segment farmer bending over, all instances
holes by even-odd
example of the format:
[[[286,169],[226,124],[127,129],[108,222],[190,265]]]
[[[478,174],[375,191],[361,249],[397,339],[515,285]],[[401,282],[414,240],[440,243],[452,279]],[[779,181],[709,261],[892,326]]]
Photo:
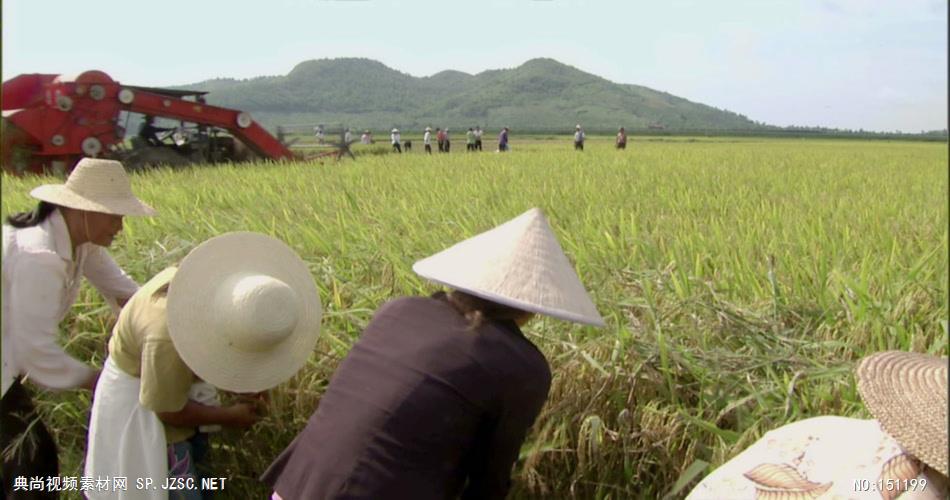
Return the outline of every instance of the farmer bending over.
[[[0,449],[4,450],[1,480],[5,497],[16,498],[12,488],[16,477],[58,477],[57,445],[35,410],[30,390],[22,383],[26,380],[48,389],[94,389],[100,371],[68,355],[57,342],[59,326],[76,300],[84,276],[95,286],[116,312],[137,290],[139,286],[116,263],[106,250],[123,227],[123,215],[154,215],[155,211],[134,196],[129,179],[121,162],[85,158],[78,163],[64,185],[43,185],[31,191],[31,196],[41,201],[35,211],[11,215],[3,227],[2,292],[2,394],[0,424]]]
[[[429,500],[455,498],[504,498],[510,488],[510,474],[528,430],[540,412],[548,395],[551,373],[545,357],[520,330],[536,314],[599,326],[604,324],[540,210],[533,209],[515,219],[415,263],[414,272],[451,290],[428,297],[401,297],[382,305],[335,373],[310,422],[261,478],[275,490],[274,499],[346,499]]]
[[[283,242],[257,233],[237,232],[210,239],[189,252],[178,268],[170,267],[156,275],[133,296],[119,316],[92,407],[84,476],[97,477],[151,478],[153,485],[164,485],[166,477],[178,480],[177,484],[200,483],[194,464],[200,459],[190,439],[196,426],[219,425],[246,428],[258,421],[263,400],[261,393],[293,376],[310,356],[319,332],[321,309],[317,290],[306,264]],[[189,398],[190,386],[199,379],[226,391],[255,395],[229,407],[208,406]],[[166,490],[87,492],[88,498],[167,498]],[[200,498],[199,491],[184,491],[186,498]]]
[[[833,416],[816,417],[789,424],[766,433],[761,439],[705,478],[686,499],[825,498],[885,498],[948,499],[948,358],[916,353],[889,351],[868,356],[859,363],[856,373],[858,391],[873,419],[866,420]]]

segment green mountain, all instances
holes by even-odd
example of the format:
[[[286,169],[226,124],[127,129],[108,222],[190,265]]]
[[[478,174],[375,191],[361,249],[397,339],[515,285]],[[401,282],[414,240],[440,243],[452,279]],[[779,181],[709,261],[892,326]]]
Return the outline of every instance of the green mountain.
[[[393,126],[408,130],[422,129],[426,126],[447,126],[456,130],[476,125],[492,129],[507,125],[517,130],[570,130],[578,122],[590,130],[613,130],[622,125],[631,129],[657,127],[675,130],[690,129],[754,129],[763,127],[742,115],[701,104],[638,85],[618,84],[550,59],[533,59],[516,68],[485,71],[476,75],[449,70],[427,77],[414,77],[369,59],[344,58],[315,60],[299,63],[287,76],[265,76],[246,80],[216,79],[185,86],[190,89],[207,90],[209,103],[247,111],[266,126],[313,125],[320,123],[332,126],[343,124],[358,128],[387,129]]]

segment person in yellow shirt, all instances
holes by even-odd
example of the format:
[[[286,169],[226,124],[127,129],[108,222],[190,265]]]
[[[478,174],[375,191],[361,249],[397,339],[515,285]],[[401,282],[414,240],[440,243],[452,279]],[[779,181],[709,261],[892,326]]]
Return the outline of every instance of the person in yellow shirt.
[[[291,377],[308,359],[319,333],[321,310],[317,289],[305,263],[283,242],[258,233],[240,232],[215,237],[193,249],[178,267],[170,267],[157,274],[135,294],[121,312],[109,344],[109,352],[94,396],[85,465],[85,476],[141,478],[159,486],[168,478],[200,482],[195,467],[195,451],[190,440],[199,425],[220,425],[246,429],[259,419],[260,406],[254,404],[254,397],[227,407],[205,405],[188,397],[193,383],[199,379],[225,391],[256,396]],[[87,492],[89,498],[166,498],[167,490],[139,491],[132,488],[126,492]],[[179,491],[187,498],[200,498],[199,491]]]

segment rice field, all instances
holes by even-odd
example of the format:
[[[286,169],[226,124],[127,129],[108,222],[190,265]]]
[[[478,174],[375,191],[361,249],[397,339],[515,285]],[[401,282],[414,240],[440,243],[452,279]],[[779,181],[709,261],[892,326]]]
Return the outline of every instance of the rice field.
[[[412,154],[362,155],[357,162],[225,166],[153,171],[133,176],[135,193],[161,211],[155,218],[129,218],[111,253],[140,282],[185,256],[192,247],[211,236],[234,230],[260,231],[284,240],[308,262],[326,310],[321,339],[307,366],[292,380],[274,389],[269,414],[248,433],[227,431],[213,437],[212,475],[228,478],[223,498],[262,498],[266,492],[255,479],[307,421],[334,370],[378,306],[389,298],[437,290],[411,272],[411,263],[537,206],[544,210],[609,326],[602,330],[541,318],[524,329],[547,356],[555,374],[549,400],[521,452],[511,498],[657,498],[682,496],[697,480],[775,426],[813,416],[832,414],[867,418],[851,374],[856,361],[869,352],[897,349],[948,355],[948,152],[946,144],[869,141],[732,139],[633,139],[625,152],[614,151],[608,138],[589,138],[585,153],[573,152],[569,139],[524,141],[513,133],[511,154],[496,154],[490,139],[483,154],[467,154],[457,139],[451,155],[423,155],[420,140]],[[79,392],[38,394],[42,411],[61,448],[61,475],[81,476],[90,395]],[[94,290],[86,288],[63,328],[63,342],[72,354],[100,366],[111,317]],[[3,177],[2,215],[33,207],[28,190],[52,179]]]

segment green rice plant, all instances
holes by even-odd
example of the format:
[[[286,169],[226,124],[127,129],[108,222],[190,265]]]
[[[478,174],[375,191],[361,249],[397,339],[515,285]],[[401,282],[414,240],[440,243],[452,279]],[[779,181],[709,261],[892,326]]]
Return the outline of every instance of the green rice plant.
[[[430,293],[437,289],[412,273],[411,263],[537,206],[545,210],[563,246],[609,325],[600,330],[539,317],[524,332],[548,356],[554,376],[550,397],[520,454],[511,498],[654,498],[683,496],[704,475],[773,428],[795,420],[830,414],[867,418],[851,375],[856,361],[868,353],[890,348],[947,355],[948,279],[948,157],[945,145],[926,143],[761,139],[633,140],[623,153],[594,140],[582,154],[557,141],[526,141],[513,134],[512,153],[367,154],[355,162],[267,163],[150,171],[132,176],[135,193],[160,210],[156,218],[126,218],[126,228],[111,250],[118,262],[140,282],[179,260],[199,242],[226,231],[255,230],[285,240],[309,265],[325,310],[320,341],[305,369],[273,391],[268,415],[249,432],[226,431],[213,437],[212,464],[215,475],[230,478],[224,498],[261,498],[267,493],[256,479],[308,421],[335,369],[379,305],[395,296]],[[81,476],[90,394],[40,391],[36,402],[61,448],[62,475]],[[101,366],[112,314],[93,290],[86,288],[62,327],[62,342],[73,356]],[[29,190],[52,179],[3,177],[2,214],[32,208]]]

